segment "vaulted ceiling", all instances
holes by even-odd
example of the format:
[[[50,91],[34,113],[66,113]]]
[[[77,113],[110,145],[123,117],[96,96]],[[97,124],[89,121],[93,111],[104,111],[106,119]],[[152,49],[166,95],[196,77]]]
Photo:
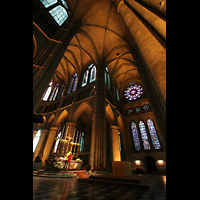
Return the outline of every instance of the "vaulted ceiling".
[[[73,1],[69,0],[68,3],[71,8],[73,8],[73,18],[80,18],[81,22],[81,26],[71,40],[69,45],[55,73],[56,74],[64,79],[65,85],[68,85],[73,74],[77,72],[79,78],[81,78],[87,67],[91,62],[104,67],[108,67],[111,79],[114,85],[115,81],[119,91],[123,90],[125,86],[131,82],[136,82],[141,84],[141,78],[138,72],[136,64],[131,52],[132,52],[134,45],[133,39],[120,14],[118,14],[116,4],[111,0],[101,0],[94,4],[85,14],[81,16],[82,8],[93,1],[91,0],[84,0],[84,6],[82,1]]]

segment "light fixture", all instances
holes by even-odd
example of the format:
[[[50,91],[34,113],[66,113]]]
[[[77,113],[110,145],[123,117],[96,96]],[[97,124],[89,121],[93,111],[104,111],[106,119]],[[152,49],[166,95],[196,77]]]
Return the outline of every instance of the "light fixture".
[[[141,165],[141,161],[139,160],[135,160],[135,164],[137,165]]]
[[[164,165],[164,161],[162,160],[157,160],[158,165]]]

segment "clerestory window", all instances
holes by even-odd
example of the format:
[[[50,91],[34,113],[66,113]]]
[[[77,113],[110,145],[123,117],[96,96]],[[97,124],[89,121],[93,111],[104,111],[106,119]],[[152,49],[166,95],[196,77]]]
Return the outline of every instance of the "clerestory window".
[[[40,0],[41,2],[51,15],[58,24],[60,26],[66,21],[70,14],[69,8],[67,4],[66,0]]]

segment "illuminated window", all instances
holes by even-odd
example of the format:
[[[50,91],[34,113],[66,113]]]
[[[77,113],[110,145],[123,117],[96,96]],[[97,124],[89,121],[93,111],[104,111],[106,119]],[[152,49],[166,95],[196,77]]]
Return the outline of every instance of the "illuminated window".
[[[96,67],[93,63],[89,65],[83,76],[82,81],[82,87],[83,87],[88,84],[95,81],[96,79]]]
[[[139,107],[137,107],[133,110],[136,112],[140,112],[141,110],[141,108]]]
[[[51,80],[48,86],[48,87],[43,95],[43,96],[41,100],[46,101],[47,101],[48,98],[52,89],[52,80]]]
[[[144,149],[145,150],[150,150],[151,148],[150,149],[150,144],[148,140],[148,138],[145,127],[144,122],[140,121],[139,124],[140,131],[143,143]]]
[[[143,110],[147,110],[150,109],[150,105],[146,104],[142,107]]]
[[[130,101],[135,100],[136,100],[141,97],[141,96],[143,93],[143,89],[140,85],[136,85],[132,83],[130,83],[128,87],[126,89],[124,93],[125,98]]]
[[[64,22],[69,17],[70,13],[68,6],[66,2],[66,0],[40,0],[41,2],[48,11],[58,24],[60,27]]]
[[[128,115],[134,112],[133,111],[132,109],[128,109],[126,112]]]
[[[161,149],[161,147],[157,134],[152,120],[150,118],[149,120],[148,118],[147,123],[149,130],[152,141],[154,148],[155,149]]]
[[[75,91],[77,86],[78,80],[78,78],[77,73],[73,73],[75,74],[73,75],[68,88],[67,94],[68,94]]]
[[[84,132],[81,133],[80,145],[79,152],[83,152],[84,144]]]
[[[36,148],[40,138],[41,132],[41,130],[39,130],[35,136],[33,142],[33,152],[34,152]]]
[[[96,66],[93,66],[92,70],[91,68],[90,77],[90,83],[96,80]]]
[[[58,138],[55,143],[54,149],[54,153],[58,152],[57,151],[58,146],[59,142],[60,137],[61,139],[61,133],[63,132],[60,132],[57,137]]]
[[[120,153],[121,151],[121,142],[120,131],[118,131],[119,139]]]
[[[105,77],[105,84],[109,87],[107,88],[111,89],[110,83],[110,79],[109,72],[108,68],[106,66]]]
[[[138,134],[136,125],[133,121],[131,124],[131,126],[133,138],[135,149],[136,150],[141,150],[141,148]]]
[[[57,83],[53,90],[49,99],[49,101],[55,100],[58,90],[58,83]]]

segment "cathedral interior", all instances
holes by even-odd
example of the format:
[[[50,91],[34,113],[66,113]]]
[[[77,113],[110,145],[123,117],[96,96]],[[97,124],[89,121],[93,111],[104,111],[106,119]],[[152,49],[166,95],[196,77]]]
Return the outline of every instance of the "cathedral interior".
[[[133,173],[139,168],[146,173],[157,173],[165,174],[166,170],[166,0],[33,0],[33,135],[33,162],[39,156],[43,167],[51,154],[63,156],[70,150],[73,156],[80,158],[85,166],[90,165],[92,170],[101,166],[105,169],[111,168],[114,161],[129,162]]]

